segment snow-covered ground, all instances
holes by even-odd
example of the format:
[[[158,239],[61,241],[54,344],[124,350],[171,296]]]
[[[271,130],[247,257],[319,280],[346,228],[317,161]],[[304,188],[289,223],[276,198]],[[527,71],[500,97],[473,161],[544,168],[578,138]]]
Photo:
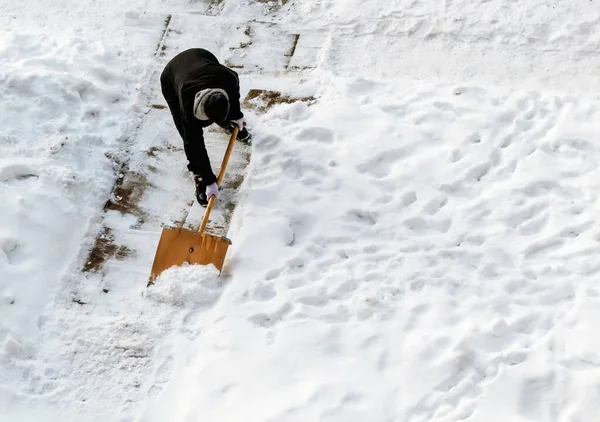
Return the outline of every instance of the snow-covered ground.
[[[600,412],[600,354],[594,328],[600,319],[599,265],[594,258],[600,248],[597,185],[600,156],[600,84],[595,71],[600,63],[600,10],[594,2],[423,0],[192,1],[40,2],[0,0],[0,403],[0,421],[457,421],[591,421]],[[193,184],[186,172],[181,144],[160,94],[157,75],[171,55],[189,46],[206,46],[241,74],[244,105],[255,140],[252,146],[237,145],[212,230],[225,230],[233,242],[221,277],[208,266],[167,270],[154,286],[145,286],[163,223],[196,227],[203,212],[193,202]],[[206,134],[217,169],[227,136],[214,128]]]

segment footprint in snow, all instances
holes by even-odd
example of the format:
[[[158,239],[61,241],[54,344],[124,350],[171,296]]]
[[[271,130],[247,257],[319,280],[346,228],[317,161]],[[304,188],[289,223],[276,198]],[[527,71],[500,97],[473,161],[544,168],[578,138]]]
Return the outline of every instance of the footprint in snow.
[[[278,137],[273,135],[269,135],[262,139],[258,142],[255,144],[257,150],[265,151],[269,151],[274,149],[278,146],[279,146],[281,142],[281,138]]]
[[[377,221],[377,216],[374,212],[367,210],[356,209],[352,209],[346,213],[345,218],[353,222],[360,224],[375,225]]]
[[[526,197],[535,197],[560,193],[562,189],[561,185],[555,181],[551,180],[541,180],[529,183],[520,189]]]
[[[304,175],[303,168],[302,164],[296,160],[292,158],[288,158],[281,163],[282,171],[286,176],[293,180],[297,180],[301,179]]]
[[[535,200],[530,203],[525,203],[525,205],[515,205],[512,209],[510,213],[504,220],[507,225],[515,229],[526,224],[533,219],[534,219],[543,214],[548,208],[547,203],[544,201]]]
[[[408,332],[418,328],[420,326],[420,322],[421,318],[429,312],[430,308],[430,304],[423,303],[415,306],[409,311],[409,316],[406,320],[405,326],[404,326],[403,330]]]
[[[513,139],[513,135],[511,134],[506,134],[508,135],[504,135],[501,139],[500,146],[500,148],[504,149],[508,147],[512,144]]]
[[[312,307],[324,307],[329,301],[329,299],[326,294],[321,295],[309,296],[300,297],[298,300],[301,304]]]
[[[449,161],[453,163],[457,162],[463,158],[464,154],[460,149],[454,149],[451,153],[449,159]]]
[[[491,167],[490,163],[482,163],[475,166],[468,170],[464,178],[468,180],[474,180],[478,182],[485,176],[487,175]]]
[[[566,242],[562,239],[557,239],[553,237],[542,239],[543,240],[536,241],[527,246],[523,252],[524,259],[530,259],[549,254],[561,248]]]
[[[482,138],[479,132],[474,132],[472,133],[466,137],[464,143],[467,144],[477,144],[481,143],[481,140]]]
[[[372,176],[376,178],[383,178],[389,175],[394,166],[405,159],[409,157],[413,152],[406,148],[397,148],[387,151],[381,152],[360,164],[356,166],[357,171],[363,174]]]
[[[260,326],[264,328],[269,328],[275,325],[279,322],[283,320],[291,311],[292,307],[289,303],[285,303],[285,304],[275,311],[271,313],[262,313],[253,315],[248,318],[248,321],[252,323]]]
[[[172,370],[173,372],[174,360],[173,355],[169,353],[159,365],[154,373],[153,380],[153,385],[149,388],[148,392],[148,396],[152,398],[158,396],[163,389],[163,385],[169,381],[170,381]]]
[[[385,105],[381,107],[382,111],[393,116],[402,116],[406,114],[407,107],[406,105],[400,104],[396,105],[392,104],[393,105]]]
[[[448,200],[447,196],[446,195],[442,195],[438,197],[431,200],[424,206],[423,211],[428,214],[433,215],[437,213],[447,204]]]
[[[415,202],[417,201],[417,197],[416,192],[412,191],[410,191],[403,194],[402,193],[401,199],[402,203],[407,207],[411,205]]]
[[[268,301],[276,297],[277,293],[275,289],[272,285],[268,284],[258,284],[253,290],[251,296],[253,301],[263,302]]]
[[[571,226],[563,228],[560,233],[560,236],[566,238],[574,238],[579,236],[592,228],[595,224],[591,221],[588,221],[576,226]]]
[[[173,367],[173,360],[174,360],[172,355],[168,355],[158,368],[155,374],[155,380],[160,383],[164,383],[169,381],[171,372]]]
[[[528,378],[522,384],[519,396],[519,410],[522,415],[531,420],[547,420],[553,416],[558,416],[550,414],[551,406],[545,406],[542,404],[550,402],[550,396],[555,389],[556,377],[553,371],[549,371],[541,376]]]
[[[194,309],[185,315],[179,328],[180,333],[181,333],[191,340],[196,339],[200,332],[200,329],[197,325],[197,316],[205,311],[202,309]]]
[[[445,101],[434,101],[433,104],[434,107],[439,109],[443,111],[454,112],[456,111],[454,106],[450,103]]]
[[[334,138],[334,132],[330,129],[322,127],[309,127],[301,130],[295,137],[298,141],[313,141],[319,143],[325,143],[329,144],[333,142]]]
[[[349,322],[352,316],[351,312],[350,312],[346,306],[342,305],[338,305],[332,313],[325,314],[321,317],[324,322],[336,324],[337,323],[341,323],[341,324]]]
[[[403,221],[403,225],[411,231],[419,234],[423,233],[429,229],[429,225],[425,219],[418,217],[413,217],[407,219]]]
[[[39,177],[39,173],[32,167],[24,164],[10,164],[0,167],[0,181],[21,180],[30,178],[35,177]]]
[[[11,265],[15,265],[15,257],[19,248],[19,243],[15,239],[11,238],[0,238],[0,262],[5,262]]]
[[[368,94],[372,94],[374,90],[375,91],[380,87],[385,87],[382,83],[376,81],[370,80],[360,77],[359,77],[353,81],[348,88],[351,93],[355,96],[363,96]]]
[[[543,211],[539,216],[533,217],[527,221],[521,224],[517,227],[517,231],[520,235],[525,236],[530,236],[535,235],[539,233],[548,225],[549,217],[549,213]]]

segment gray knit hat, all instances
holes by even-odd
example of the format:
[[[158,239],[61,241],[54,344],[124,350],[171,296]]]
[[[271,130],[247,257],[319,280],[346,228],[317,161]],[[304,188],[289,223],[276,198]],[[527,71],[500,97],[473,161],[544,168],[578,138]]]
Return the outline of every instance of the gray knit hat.
[[[200,120],[211,120],[215,122],[221,122],[227,119],[229,114],[230,106],[227,94],[223,89],[207,89],[201,91],[196,94],[194,104],[194,116]]]

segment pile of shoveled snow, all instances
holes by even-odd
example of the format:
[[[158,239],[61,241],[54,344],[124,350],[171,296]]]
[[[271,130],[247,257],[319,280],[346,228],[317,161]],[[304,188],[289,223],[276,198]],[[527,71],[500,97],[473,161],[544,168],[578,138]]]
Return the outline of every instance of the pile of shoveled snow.
[[[184,265],[180,267],[172,267],[164,271],[160,274],[146,293],[146,297],[157,302],[178,306],[188,306],[196,308],[200,306],[214,304],[218,299],[222,290],[222,280],[219,279],[219,273],[216,267],[212,265]]]
[[[36,386],[37,372],[33,363],[41,346],[40,340],[46,318],[45,309],[62,289],[69,266],[76,265],[90,225],[99,214],[114,182],[114,158],[124,148],[135,92],[134,80],[125,70],[126,64],[115,51],[105,48],[103,44],[80,33],[63,33],[52,37],[39,33],[0,33],[0,215],[0,347],[0,385],[12,392],[20,392],[24,388],[38,390],[38,394],[47,390],[45,385]]]
[[[146,411],[147,420],[304,421],[308,420],[497,421],[551,420],[560,403],[560,419],[587,420],[597,409],[600,374],[595,367],[599,357],[591,329],[599,303],[597,252],[600,234],[596,225],[599,128],[593,124],[600,111],[597,99],[538,92],[506,91],[470,85],[437,84],[403,85],[400,81],[323,78],[324,93],[313,107],[302,103],[277,106],[259,122],[245,199],[239,206],[230,257],[230,279],[217,304],[187,326],[199,335],[178,349],[172,380]]]

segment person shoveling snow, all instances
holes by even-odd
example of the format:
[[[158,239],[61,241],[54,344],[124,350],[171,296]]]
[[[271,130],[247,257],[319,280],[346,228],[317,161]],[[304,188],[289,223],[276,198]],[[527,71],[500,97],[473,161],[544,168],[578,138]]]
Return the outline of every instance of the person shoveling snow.
[[[231,134],[235,124],[240,128],[236,139],[247,142],[250,138],[240,103],[240,95],[239,78],[236,72],[220,63],[214,54],[202,48],[191,48],[179,53],[168,62],[160,77],[162,92],[170,110],[175,125],[183,141],[185,154],[188,160],[188,168],[194,175],[196,191],[196,198],[199,204],[206,207],[211,196],[218,196],[217,178],[213,172],[204,141],[203,128],[215,123]]]

